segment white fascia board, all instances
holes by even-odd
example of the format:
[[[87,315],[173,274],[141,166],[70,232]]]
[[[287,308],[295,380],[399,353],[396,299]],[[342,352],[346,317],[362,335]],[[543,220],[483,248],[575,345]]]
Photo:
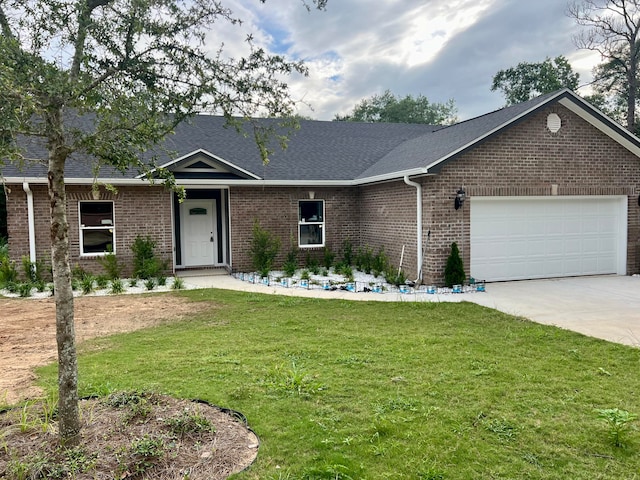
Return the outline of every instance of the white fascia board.
[[[631,133],[626,130],[623,126],[619,125],[604,114],[598,111],[606,121],[604,121],[581,107],[580,105],[566,98],[559,100],[559,103],[592,125],[606,135],[634,154],[640,157],[640,140]]]
[[[224,186],[244,186],[249,187],[254,186],[277,187],[334,187],[353,186],[357,185],[355,181],[351,180],[241,180],[219,179],[221,180],[203,179],[177,179],[175,184],[185,187],[200,187],[213,186],[217,187]]]
[[[126,186],[130,185],[134,186],[147,185],[153,185],[148,180],[133,178],[98,178],[97,181],[98,184],[105,184]],[[48,181],[46,177],[4,177],[4,183],[9,184],[28,182],[34,184],[48,184]],[[91,185],[96,182],[96,179],[92,178],[65,178],[65,185]],[[160,185],[160,183],[156,183],[155,185]]]
[[[429,175],[433,175],[433,173],[428,172],[428,168],[417,168],[415,169],[407,170],[369,177],[364,178],[360,178],[354,181],[352,185],[364,185],[374,183],[386,182],[390,181],[401,180],[406,176],[411,177]]]
[[[211,158],[218,162],[242,173],[254,179],[259,179],[262,178],[232,163],[227,161],[220,157],[204,149],[197,149],[178,158],[159,166],[159,168],[167,168],[173,165],[182,161],[187,158],[200,154]],[[135,178],[143,178],[145,174],[140,174]],[[154,168],[151,172],[155,171]]]

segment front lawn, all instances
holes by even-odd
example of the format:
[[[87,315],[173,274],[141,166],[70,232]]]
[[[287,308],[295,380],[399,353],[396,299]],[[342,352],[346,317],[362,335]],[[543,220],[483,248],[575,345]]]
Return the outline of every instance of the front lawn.
[[[614,447],[607,426],[594,409],[618,408],[640,414],[640,350],[533,323],[472,304],[357,302],[297,298],[212,290],[180,292],[195,301],[211,301],[211,309],[187,321],[86,343],[80,360],[81,394],[104,393],[118,389],[147,389],[186,398],[198,398],[243,412],[262,441],[257,462],[238,479],[508,479],[589,479],[636,478],[640,473],[640,433],[633,428],[623,436],[624,447]],[[42,369],[44,384],[55,383],[55,368]]]

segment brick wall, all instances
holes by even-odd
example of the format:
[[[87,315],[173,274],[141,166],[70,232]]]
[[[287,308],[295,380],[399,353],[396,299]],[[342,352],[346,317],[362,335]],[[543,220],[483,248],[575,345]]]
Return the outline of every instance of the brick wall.
[[[116,244],[115,250],[117,257],[124,269],[123,275],[128,276],[132,273],[132,264],[133,254],[130,247],[136,236],[149,236],[156,241],[156,256],[171,260],[173,247],[171,217],[171,195],[160,187],[143,186],[141,187],[122,187],[114,194],[102,190],[99,200],[113,200]],[[18,263],[23,256],[29,256],[28,216],[26,195],[21,185],[9,185],[10,192],[7,196],[9,243],[10,257]],[[69,224],[70,260],[72,267],[79,266],[90,272],[97,274],[103,273],[103,268],[98,262],[96,256],[80,256],[79,233],[78,202],[86,200],[94,200],[90,187],[78,186],[67,186],[67,219]],[[34,199],[34,209],[36,225],[36,250],[37,258],[48,263],[51,255],[49,204],[46,185],[31,185]]]
[[[415,279],[417,271],[416,262],[417,262],[416,251],[417,229],[416,220],[417,197],[416,188],[405,184],[403,180],[373,185],[360,188],[358,200],[360,205],[360,245],[364,247],[371,247],[376,254],[382,246],[392,266],[400,267],[403,245],[405,248],[402,265],[407,278]]]
[[[638,273],[640,269],[640,211],[637,198],[640,193],[640,160],[635,156],[582,119],[560,105],[555,105],[540,112],[503,132],[445,165],[439,174],[425,182],[426,227],[431,229],[431,239],[425,260],[425,281],[442,282],[444,267],[452,242],[457,241],[461,249],[467,274],[470,265],[469,222],[470,204],[475,196],[544,196],[552,194],[552,185],[557,185],[557,195],[628,195],[628,274]],[[554,111],[562,119],[562,127],[555,135],[546,128],[546,117]],[[457,189],[464,184],[468,200],[462,209],[454,211],[454,197]]]
[[[276,261],[278,268],[284,261],[285,256],[291,245],[291,237],[297,246],[298,232],[298,200],[309,200],[309,191],[313,191],[315,200],[325,200],[325,243],[336,253],[340,255],[344,241],[348,238],[356,245],[359,229],[356,196],[356,190],[347,188],[254,188],[232,187],[230,191],[230,201],[232,264],[234,271],[252,271],[250,249],[254,219],[258,220],[262,228],[266,229],[281,239],[281,249]],[[303,248],[300,254],[300,265],[304,264],[307,253],[321,260],[324,252],[324,248]]]

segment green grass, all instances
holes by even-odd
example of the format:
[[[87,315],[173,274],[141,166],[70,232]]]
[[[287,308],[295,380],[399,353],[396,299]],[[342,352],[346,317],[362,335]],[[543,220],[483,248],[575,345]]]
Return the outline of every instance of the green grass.
[[[181,397],[202,399],[243,412],[262,441],[257,462],[239,479],[568,479],[638,478],[640,474],[640,432],[628,430],[624,449],[612,444],[606,426],[593,409],[617,408],[640,413],[640,350],[533,323],[472,304],[388,303],[309,299],[209,290],[179,292],[195,301],[213,301],[211,310],[182,322],[94,341],[84,347],[80,360],[81,395],[118,389],[152,389]],[[56,382],[54,366],[42,370],[44,384]]]

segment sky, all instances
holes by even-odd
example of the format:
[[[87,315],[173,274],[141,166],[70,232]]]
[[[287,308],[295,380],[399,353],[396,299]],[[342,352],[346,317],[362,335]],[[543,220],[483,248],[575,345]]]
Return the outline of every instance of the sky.
[[[504,107],[505,101],[501,93],[490,91],[493,76],[500,70],[515,66],[520,62],[541,62],[547,57],[565,56],[580,75],[580,84],[587,84],[591,76],[591,68],[600,61],[593,53],[576,48],[572,37],[581,30],[566,14],[567,0],[329,0],[326,11],[306,10],[301,0],[226,0],[224,4],[244,23],[235,26],[219,24],[210,38],[212,45],[222,40],[227,54],[240,55],[243,50],[247,33],[252,32],[255,44],[273,53],[282,54],[293,60],[303,60],[310,71],[308,76],[294,75],[287,78],[292,96],[299,101],[297,113],[319,120],[332,120],[336,114],[349,113],[359,100],[389,90],[397,96],[424,95],[432,102],[443,103],[453,98],[461,121]]]

